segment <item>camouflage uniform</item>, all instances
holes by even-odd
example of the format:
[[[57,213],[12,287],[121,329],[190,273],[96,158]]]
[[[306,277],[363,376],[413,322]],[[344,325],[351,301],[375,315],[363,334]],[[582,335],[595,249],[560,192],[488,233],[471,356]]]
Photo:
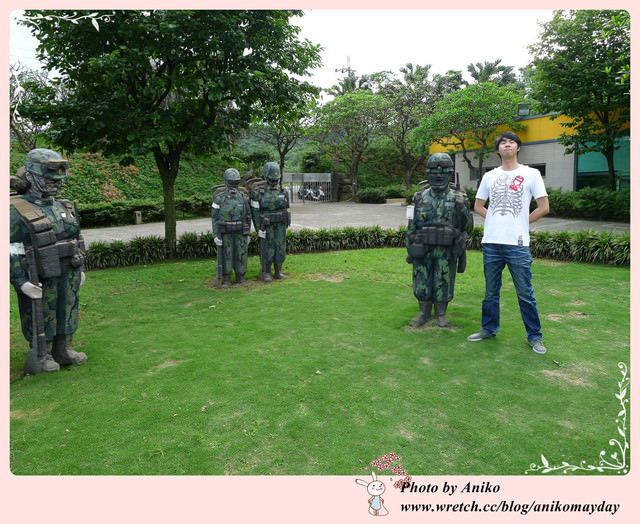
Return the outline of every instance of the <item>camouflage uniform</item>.
[[[86,354],[75,351],[71,345],[72,337],[78,327],[79,289],[84,279],[84,255],[85,249],[74,204],[68,201],[54,199],[57,189],[66,176],[66,162],[55,152],[44,149],[34,149],[27,155],[26,170],[26,194],[12,196],[10,206],[10,280],[17,293],[23,335],[30,344],[30,353],[25,366],[25,373],[32,374],[43,372],[57,371],[61,365],[80,364],[87,360]],[[42,306],[42,311],[46,349],[34,347],[34,311],[38,311],[34,306],[36,299]],[[29,275],[34,269],[29,267],[29,260],[35,260],[37,274],[42,290],[42,300],[27,295],[37,282],[30,283]],[[52,161],[62,167],[51,169]]]
[[[245,282],[244,276],[247,270],[249,237],[251,224],[251,213],[248,196],[238,186],[240,182],[240,175],[236,169],[230,168],[225,173],[225,187],[220,191],[214,194],[211,217],[214,236],[221,256],[219,262],[222,266],[223,285],[229,285],[231,272],[235,272],[236,284]]]
[[[443,153],[430,156],[428,164],[428,178],[430,186],[414,194],[413,202],[414,210],[413,218],[409,220],[406,243],[409,254],[407,261],[413,264],[413,292],[419,303],[421,313],[411,321],[413,326],[421,326],[431,318],[431,309],[433,306],[440,326],[445,327],[449,325],[445,318],[446,307],[453,297],[456,272],[464,272],[464,254],[468,235],[473,231],[473,221],[466,194],[452,189],[449,184],[449,178],[453,171],[453,164],[449,156]]]
[[[274,162],[268,162],[263,169],[263,176],[265,183],[262,187],[254,191],[251,198],[252,216],[254,227],[258,230],[261,244],[260,248],[261,264],[260,278],[265,281],[271,281],[271,265],[274,265],[274,278],[278,279],[287,278],[282,272],[282,265],[286,256],[286,239],[287,229],[290,224],[289,198],[288,193],[279,186],[280,176],[280,170],[278,164]]]

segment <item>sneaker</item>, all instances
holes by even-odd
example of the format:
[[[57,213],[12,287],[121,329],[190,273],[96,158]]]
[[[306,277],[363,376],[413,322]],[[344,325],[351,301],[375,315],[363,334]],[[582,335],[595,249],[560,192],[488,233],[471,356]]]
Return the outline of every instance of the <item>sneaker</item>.
[[[531,347],[535,353],[540,354],[545,354],[547,351],[546,347],[543,344],[541,339],[535,339],[533,340],[529,340],[528,342]]]
[[[490,338],[495,338],[496,334],[491,334],[481,329],[480,331],[471,335],[467,337],[467,340],[472,342],[479,341]]]

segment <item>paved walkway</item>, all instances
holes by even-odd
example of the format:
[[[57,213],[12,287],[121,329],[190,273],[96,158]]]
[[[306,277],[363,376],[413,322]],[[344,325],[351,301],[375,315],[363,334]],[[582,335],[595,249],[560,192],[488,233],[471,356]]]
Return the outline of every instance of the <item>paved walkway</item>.
[[[365,226],[376,225],[386,228],[395,229],[400,226],[407,226],[406,207],[401,203],[375,204],[359,204],[351,202],[340,202],[336,203],[296,203],[291,205],[292,223],[291,230],[307,229],[338,228],[346,226]],[[87,244],[100,241],[109,242],[116,240],[129,241],[137,237],[146,237],[153,236],[164,237],[164,222],[146,224],[92,229],[83,229],[83,235]],[[532,224],[532,230],[561,231],[591,230],[600,231],[621,232],[630,230],[630,223],[606,222],[556,218],[547,216]],[[203,233],[212,231],[211,218],[177,221],[177,238],[186,233]],[[485,220],[474,212],[474,225],[482,225]]]

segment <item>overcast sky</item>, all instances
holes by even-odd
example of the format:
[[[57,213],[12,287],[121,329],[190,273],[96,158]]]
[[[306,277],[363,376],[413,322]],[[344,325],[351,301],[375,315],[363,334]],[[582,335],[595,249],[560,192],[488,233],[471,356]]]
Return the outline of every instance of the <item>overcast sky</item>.
[[[301,36],[326,48],[322,53],[323,65],[314,75],[314,83],[325,88],[330,87],[346,74],[335,70],[345,68],[349,57],[351,67],[360,75],[386,70],[396,73],[408,62],[418,65],[430,64],[432,74],[443,74],[450,70],[462,70],[466,76],[468,63],[502,60],[501,65],[514,66],[516,71],[531,62],[527,47],[536,41],[541,29],[538,22],[545,22],[551,19],[553,11],[497,10],[352,10],[347,11],[313,10],[294,22],[302,28]]]
[[[388,70],[396,73],[408,62],[418,65],[431,64],[431,72],[444,74],[451,69],[463,71],[469,80],[466,70],[468,64],[502,59],[502,65],[513,66],[516,71],[530,62],[527,46],[535,42],[540,32],[539,22],[549,21],[553,11],[517,10],[334,10],[314,9],[305,12],[305,16],[292,21],[302,29],[301,36],[325,48],[322,54],[323,67],[315,70],[312,82],[320,87],[329,88],[347,74],[338,70],[349,66],[359,75]],[[12,17],[10,28],[10,62],[19,61],[29,67],[38,67],[34,57],[37,42],[24,27],[18,27]]]

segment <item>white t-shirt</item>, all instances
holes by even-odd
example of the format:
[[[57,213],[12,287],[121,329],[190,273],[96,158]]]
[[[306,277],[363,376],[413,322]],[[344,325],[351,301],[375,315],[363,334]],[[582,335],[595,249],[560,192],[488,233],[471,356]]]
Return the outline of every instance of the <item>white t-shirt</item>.
[[[475,197],[482,200],[489,200],[489,205],[484,224],[484,232],[482,243],[491,243],[521,246],[529,246],[529,208],[532,197],[536,199],[547,196],[543,178],[538,170],[525,165],[520,165],[516,170],[506,171],[499,167],[487,172],[483,177]]]

